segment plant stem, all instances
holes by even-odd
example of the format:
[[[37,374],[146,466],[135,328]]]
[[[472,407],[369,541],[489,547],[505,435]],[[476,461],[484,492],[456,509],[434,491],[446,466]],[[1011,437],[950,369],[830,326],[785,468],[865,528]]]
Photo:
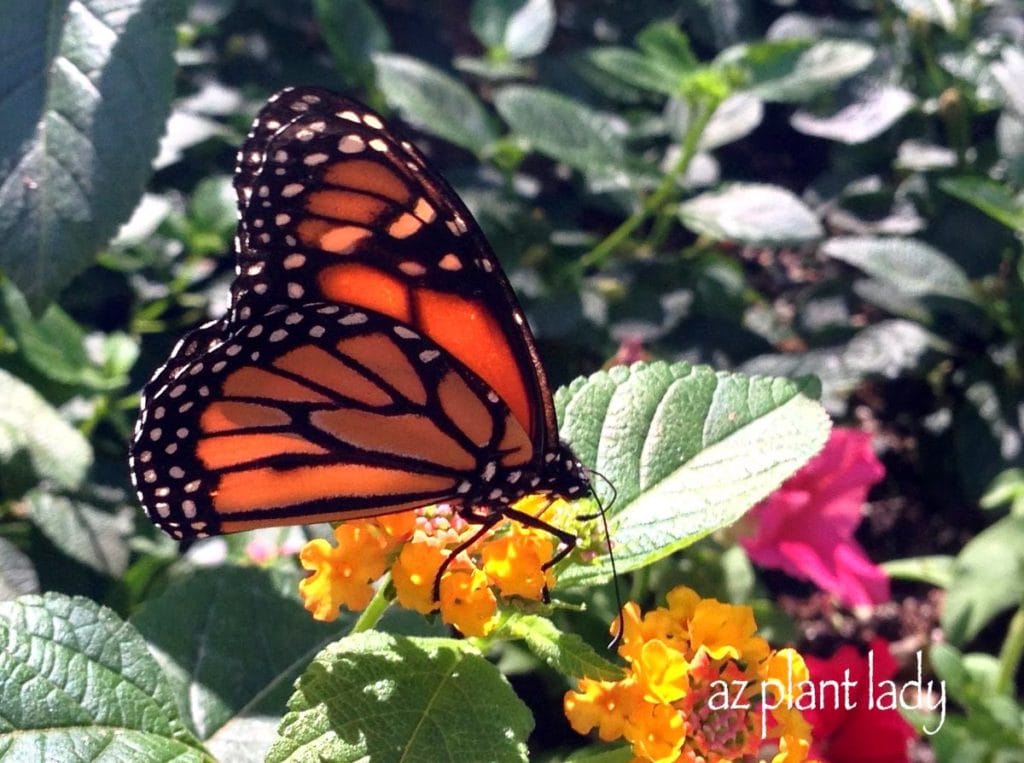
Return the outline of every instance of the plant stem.
[[[654,213],[660,210],[676,191],[678,178],[684,176],[693,157],[696,153],[701,136],[719,102],[710,99],[691,103],[694,117],[688,124],[680,155],[672,168],[662,179],[658,186],[644,202],[639,210],[628,218],[589,252],[579,259],[577,266],[582,270],[590,267],[602,265],[615,250],[646,220]]]
[[[374,596],[353,625],[350,631],[350,635],[370,630],[377,624],[392,602],[387,593],[391,580],[389,571],[381,579]]]
[[[1002,694],[1012,694],[1012,689],[1024,652],[1024,605],[1017,610],[1009,624],[1006,637],[1000,650],[999,661],[999,673],[996,684],[996,691]]]

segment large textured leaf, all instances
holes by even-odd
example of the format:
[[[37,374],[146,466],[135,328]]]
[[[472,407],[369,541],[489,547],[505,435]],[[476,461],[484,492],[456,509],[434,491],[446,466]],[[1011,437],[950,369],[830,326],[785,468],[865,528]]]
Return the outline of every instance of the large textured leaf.
[[[825,233],[814,213],[790,191],[774,185],[748,183],[734,183],[722,189],[701,194],[680,205],[680,215],[684,224],[695,231],[717,239],[755,245],[778,246],[801,244],[820,238]]]
[[[264,569],[223,566],[196,570],[173,582],[161,596],[147,602],[131,620],[148,642],[167,674],[182,713],[196,733],[205,740],[233,720],[282,710],[291,683],[328,639],[337,636],[337,628],[314,621],[297,600],[297,577]]]
[[[608,514],[615,556],[620,572],[641,567],[688,545],[716,529],[732,523],[814,455],[824,444],[830,425],[822,406],[805,395],[806,385],[790,380],[717,373],[708,367],[655,363],[613,368],[576,381],[556,394],[556,407],[560,415],[560,431],[584,463],[593,467],[615,486],[616,499]],[[607,563],[571,567],[559,574],[561,583],[600,579],[609,573]],[[594,486],[606,505],[611,496],[602,479]]]
[[[12,602],[0,602],[0,759],[16,761],[172,761],[178,762],[210,760],[196,739],[189,733],[179,717],[166,680],[136,631],[109,610],[83,598],[49,593],[43,596],[26,596]]]
[[[280,730],[281,737],[270,750],[267,760],[272,763],[303,760],[360,761],[435,761],[439,763],[494,763],[526,760],[525,740],[533,725],[531,715],[496,668],[466,642],[432,638],[409,638],[369,632],[339,640],[320,653],[298,681]]]
[[[82,435],[62,419],[58,413],[28,385],[0,369],[0,464],[4,467],[0,478],[0,489],[14,493],[41,479],[50,481],[63,488],[74,488],[81,482],[93,458],[91,447]],[[27,461],[18,458],[20,453],[27,456]]]
[[[149,176],[172,96],[174,24],[182,3],[159,0],[58,0],[42,3],[31,0],[6,0],[0,29],[0,204],[0,267],[15,281],[32,304],[38,307],[52,298],[94,255],[131,213]]]
[[[380,52],[372,57],[376,67],[378,84],[391,106],[398,109],[404,118],[427,131],[479,154],[496,136],[483,106],[474,94],[459,81],[419,60],[408,56]]]

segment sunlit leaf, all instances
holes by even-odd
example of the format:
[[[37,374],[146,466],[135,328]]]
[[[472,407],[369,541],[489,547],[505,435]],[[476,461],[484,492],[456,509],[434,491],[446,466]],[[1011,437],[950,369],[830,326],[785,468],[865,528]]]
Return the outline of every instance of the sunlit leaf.
[[[155,0],[129,0],[113,4],[99,0],[58,0],[52,3],[12,0],[6,3],[0,28],[0,93],[0,195],[0,265],[36,308],[51,299],[78,271],[85,267],[135,207],[151,168],[170,105],[173,82],[174,23],[184,3]]]
[[[820,404],[805,395],[806,386],[787,380],[718,373],[704,366],[655,363],[618,367],[579,380],[556,393],[556,407],[560,414],[560,431],[583,462],[603,475],[615,488],[615,501],[608,514],[618,570],[631,570],[657,560],[738,519],[820,449],[829,432],[829,421]],[[561,572],[560,583],[599,579],[609,572],[606,561],[597,565],[578,565]],[[606,504],[612,496],[602,479],[594,487]]]
[[[40,596],[26,596],[12,602],[0,602],[0,708],[0,756],[6,760],[49,761],[127,760],[142,762],[211,761],[181,721],[165,679],[137,632],[111,611],[83,598],[50,593]]]
[[[469,761],[526,761],[526,738],[533,725],[531,715],[496,668],[464,641],[428,638],[410,638],[370,632],[344,638],[321,651],[298,681],[279,732],[281,736],[268,753],[268,763],[298,760],[329,760],[341,763],[368,760],[427,760],[439,763]]]

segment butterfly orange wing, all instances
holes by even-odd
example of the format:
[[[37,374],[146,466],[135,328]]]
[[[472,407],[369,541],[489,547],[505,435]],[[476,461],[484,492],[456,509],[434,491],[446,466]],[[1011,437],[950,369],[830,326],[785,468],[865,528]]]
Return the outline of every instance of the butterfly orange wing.
[[[469,211],[445,181],[425,164],[418,150],[391,130],[381,117],[360,104],[324,90],[304,88],[280,92],[259,114],[239,157],[235,183],[242,214],[236,244],[238,275],[234,288],[234,315],[241,321],[279,304],[324,301],[358,306],[392,317],[428,337],[481,378],[505,401],[540,453],[557,443],[556,421],[549,387],[525,318],[495,256]]]
[[[312,304],[282,309],[250,321],[206,326],[182,341],[166,367],[147,385],[131,454],[132,477],[149,517],[177,539],[260,527],[338,520],[411,509],[431,503],[485,497],[493,479],[505,476],[504,490],[510,495],[526,493],[530,486],[519,477],[530,470],[535,454],[530,439],[506,404],[480,379],[436,345],[390,317],[352,307]]]

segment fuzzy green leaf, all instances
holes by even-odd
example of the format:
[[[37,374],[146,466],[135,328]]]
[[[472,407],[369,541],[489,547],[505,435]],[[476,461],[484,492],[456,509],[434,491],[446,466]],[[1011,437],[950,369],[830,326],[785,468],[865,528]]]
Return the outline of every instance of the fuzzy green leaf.
[[[765,184],[735,183],[718,190],[701,194],[680,205],[680,216],[685,225],[695,231],[719,240],[727,240],[751,245],[782,246],[806,243],[824,236],[824,230],[813,212],[791,192],[783,188]]]
[[[174,24],[183,3],[158,0],[128,0],[114,4],[100,0],[58,0],[44,4],[30,0],[11,0],[5,4],[0,32],[0,93],[0,199],[0,265],[36,308],[48,302],[76,273],[87,265],[134,209],[148,177],[169,110],[173,89]]]
[[[115,578],[123,574],[128,565],[129,553],[128,541],[134,530],[134,519],[138,510],[123,505],[112,511],[106,511],[82,500],[33,490],[26,500],[32,520],[54,545],[72,558],[98,572]]]
[[[35,593],[39,591],[39,583],[37,574],[30,558],[9,541],[0,536],[0,601],[12,600],[23,594]]]
[[[14,494],[41,479],[48,480],[63,488],[74,488],[80,484],[93,459],[91,447],[79,431],[71,426],[31,387],[0,368],[0,464],[4,467],[0,482],[0,490]],[[17,457],[22,453],[27,456],[27,464]]]
[[[786,39],[737,45],[722,52],[716,61],[723,65],[737,65],[747,72],[745,91],[769,101],[792,102],[807,100],[826,90],[835,88],[838,83],[866,69],[874,59],[875,52],[871,45],[856,40],[826,39],[815,41]]]
[[[824,254],[859,268],[880,281],[890,284],[901,293],[914,297],[933,295],[967,300],[971,298],[970,285],[966,273],[953,259],[931,246],[913,239],[858,236],[832,238],[820,249]]]
[[[482,104],[465,85],[443,72],[415,58],[391,53],[378,53],[372,57],[377,70],[377,81],[389,104],[400,111],[403,117],[424,130],[478,154],[497,137]]]
[[[148,600],[131,621],[146,639],[168,676],[183,716],[201,739],[208,739],[233,720],[280,711],[293,680],[328,639],[337,635],[337,628],[315,622],[297,599],[297,575],[263,569],[224,566],[198,569],[174,581],[158,598]]]
[[[305,760],[357,761],[370,760],[424,760],[457,763],[526,761],[526,739],[533,725],[531,715],[496,668],[464,641],[433,638],[411,638],[368,632],[341,639],[321,652],[298,681],[280,730],[280,737],[268,754],[269,763]]]
[[[994,219],[1017,231],[1024,232],[1024,199],[1013,195],[1008,186],[986,178],[966,177],[945,178],[939,183],[942,190],[974,206]]]
[[[578,102],[551,91],[540,88],[516,85],[503,88],[495,97],[495,107],[517,135],[523,137],[539,152],[581,170],[606,171],[608,167],[622,163],[624,150],[621,141],[619,128],[611,118],[590,109]]]
[[[43,596],[26,596],[12,602],[0,603],[0,746],[0,757],[6,760],[63,761],[121,760],[146,762],[211,760],[181,721],[165,679],[137,632],[112,612],[84,598],[49,593]]]
[[[313,7],[321,33],[337,64],[337,70],[351,85],[364,85],[372,80],[373,66],[371,59],[372,55],[390,48],[391,42],[387,29],[377,10],[365,0],[314,0]]]
[[[556,407],[560,415],[560,432],[584,463],[598,471],[615,486],[616,498],[608,514],[616,562],[620,572],[643,567],[734,521],[799,468],[825,444],[830,423],[820,404],[806,396],[808,385],[788,380],[718,373],[705,366],[653,363],[614,368],[579,380],[556,393]],[[602,578],[610,572],[606,561],[597,564],[571,566],[559,573],[562,584]],[[606,506],[611,497],[602,479],[594,486]]]
[[[623,670],[598,653],[576,634],[560,631],[551,620],[537,615],[512,614],[502,623],[500,635],[522,639],[531,652],[561,674],[577,678],[588,677],[601,680],[617,680],[622,678]]]
[[[1024,601],[1024,517],[1007,516],[974,537],[961,551],[956,560],[942,618],[942,623],[949,642],[959,646],[968,643],[997,614]]]

